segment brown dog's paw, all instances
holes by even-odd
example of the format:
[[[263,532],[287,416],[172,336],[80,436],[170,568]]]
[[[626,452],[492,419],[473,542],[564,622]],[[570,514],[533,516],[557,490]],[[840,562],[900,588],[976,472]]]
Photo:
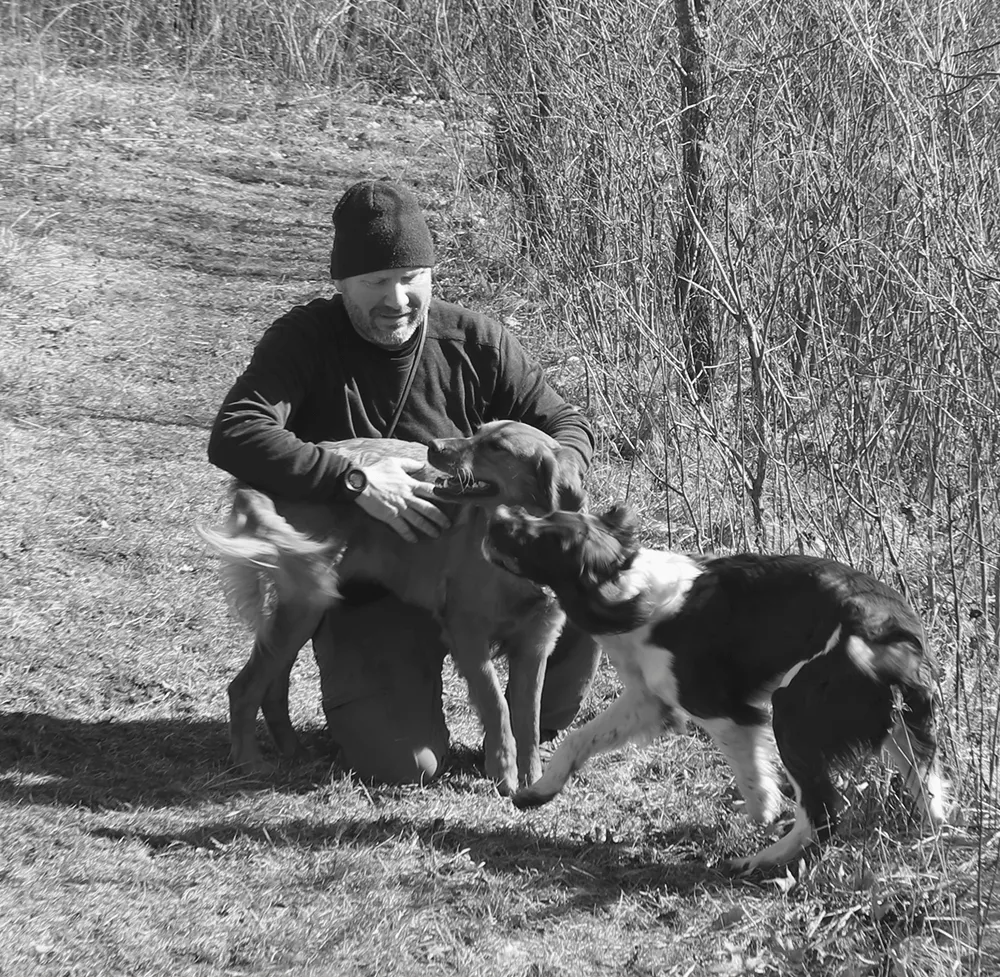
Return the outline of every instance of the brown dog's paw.
[[[516,783],[508,779],[495,780],[495,784],[498,792],[502,797],[512,797],[516,792],[517,788]]]
[[[499,794],[504,797],[508,797],[514,795],[518,789],[516,774],[512,771],[505,773],[495,770],[486,769],[486,777],[494,783]]]
[[[231,766],[237,773],[246,776],[270,777],[277,771],[277,764],[260,756],[247,756],[240,758],[233,756],[231,760]]]
[[[532,762],[529,766],[528,770],[519,774],[518,787],[522,790],[528,788],[541,779],[542,771],[540,762]]]
[[[486,741],[484,741],[484,759],[483,766],[486,777],[494,782],[501,796],[510,796],[516,792],[518,784],[515,756],[513,748],[500,747],[492,750]]]

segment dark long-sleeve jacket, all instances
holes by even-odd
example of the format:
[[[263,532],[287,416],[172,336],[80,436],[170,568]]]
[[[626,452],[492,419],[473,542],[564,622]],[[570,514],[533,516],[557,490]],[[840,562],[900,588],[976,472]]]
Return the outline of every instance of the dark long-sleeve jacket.
[[[399,351],[384,350],[362,339],[351,326],[340,295],[296,307],[276,321],[260,339],[247,368],[227,394],[210,434],[208,460],[246,483],[284,498],[328,502],[340,498],[339,476],[348,468],[348,461],[334,450],[317,447],[317,442],[384,436],[401,394],[415,351],[415,342]],[[541,370],[507,329],[491,318],[435,299],[429,308],[425,346],[393,437],[423,443],[435,438],[469,436],[488,420],[515,419],[538,427],[580,455],[581,469],[588,467],[593,451],[593,433],[587,418],[552,389]]]

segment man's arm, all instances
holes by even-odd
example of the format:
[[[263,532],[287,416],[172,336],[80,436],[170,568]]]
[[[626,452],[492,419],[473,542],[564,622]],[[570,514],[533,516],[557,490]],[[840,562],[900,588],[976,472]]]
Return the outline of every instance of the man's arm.
[[[503,328],[500,335],[498,372],[496,385],[490,405],[490,412],[493,418],[509,418],[525,422],[544,431],[578,456],[582,475],[589,467],[594,451],[594,436],[592,426],[584,414],[555,391],[548,382],[539,363],[532,359],[513,335]]]
[[[318,363],[317,351],[308,345],[310,330],[296,327],[289,317],[277,321],[264,335],[255,349],[250,364],[227,394],[211,429],[208,447],[209,461],[244,482],[284,498],[308,501],[331,501],[343,497],[340,477],[350,466],[350,461],[333,450],[299,439],[287,426],[290,417],[305,398],[316,378]]]
[[[410,541],[422,535],[434,537],[451,524],[448,518],[434,503],[433,485],[420,474],[426,463],[389,455],[376,458],[363,457],[346,444],[340,449],[336,441],[317,444],[302,440],[286,426],[315,383],[330,382],[322,373],[319,337],[309,335],[311,330],[287,317],[276,322],[259,341],[248,368],[230,390],[212,427],[208,448],[208,460],[240,480],[281,498],[321,503],[351,501]],[[352,466],[361,468],[368,484],[359,496],[347,490],[342,477]],[[351,433],[348,417],[343,418],[344,437]]]

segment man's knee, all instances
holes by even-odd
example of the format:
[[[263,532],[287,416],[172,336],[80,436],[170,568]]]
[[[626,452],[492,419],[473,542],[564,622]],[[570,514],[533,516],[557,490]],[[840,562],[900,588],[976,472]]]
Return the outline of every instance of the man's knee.
[[[342,763],[363,779],[389,783],[421,783],[439,776],[448,750],[449,736],[443,713],[441,668],[444,654],[439,628],[430,615],[388,596],[328,613],[312,642],[320,669],[324,708],[331,737],[338,746]]]
[[[594,681],[601,657],[600,647],[593,637],[567,622],[547,665],[542,697],[540,723],[543,732],[550,735],[569,727],[576,716]]]
[[[362,779],[389,784],[427,783],[436,778],[442,771],[449,747],[449,734],[442,716],[388,715],[374,703],[359,702],[327,709],[327,721],[331,736],[338,746],[340,762]]]

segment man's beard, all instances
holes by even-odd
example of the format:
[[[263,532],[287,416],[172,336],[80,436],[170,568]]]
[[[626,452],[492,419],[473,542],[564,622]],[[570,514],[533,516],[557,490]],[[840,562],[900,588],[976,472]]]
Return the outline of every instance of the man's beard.
[[[386,321],[378,321],[378,307],[367,313],[345,295],[344,302],[353,327],[363,338],[377,346],[387,349],[396,349],[404,345],[409,341],[426,318],[427,307],[411,309],[405,318],[397,319],[393,325],[388,325]]]

